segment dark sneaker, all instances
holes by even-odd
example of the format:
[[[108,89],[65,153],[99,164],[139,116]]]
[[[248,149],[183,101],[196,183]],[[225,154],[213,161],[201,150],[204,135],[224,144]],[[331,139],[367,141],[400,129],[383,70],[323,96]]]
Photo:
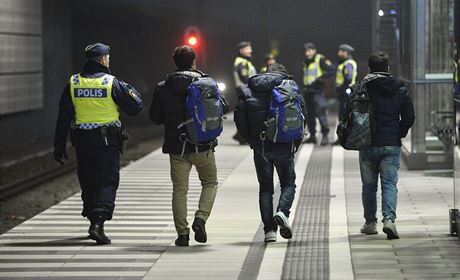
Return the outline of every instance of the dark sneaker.
[[[310,144],[308,143],[316,144],[317,142],[317,140],[315,136],[310,136],[309,138],[304,141],[304,143]]]
[[[323,135],[321,143],[321,146],[324,146],[329,144],[329,140],[327,135]]]
[[[378,234],[376,221],[372,223],[365,223],[362,227],[360,231],[365,234],[369,235]]]
[[[111,244],[111,239],[105,235],[103,225],[99,224],[92,224],[89,228],[88,232],[91,239],[95,240],[96,241],[98,245],[104,245]]]
[[[385,219],[384,222],[383,230],[387,235],[387,239],[391,240],[392,239],[399,239],[399,233],[397,232],[395,224],[389,219]]]
[[[189,234],[186,234],[182,235],[178,235],[177,239],[175,241],[175,245],[178,246],[189,246]]]
[[[246,145],[247,143],[246,139],[239,133],[237,133],[231,138],[234,139],[236,141],[238,141],[240,145]]]
[[[292,237],[292,232],[291,227],[290,227],[288,218],[282,211],[278,211],[274,217],[274,221],[280,228],[280,234],[283,238],[287,239],[291,239]]]
[[[200,243],[206,243],[207,241],[207,234],[205,228],[205,221],[201,218],[197,217],[196,216],[192,225],[192,229],[195,233],[195,240]]]

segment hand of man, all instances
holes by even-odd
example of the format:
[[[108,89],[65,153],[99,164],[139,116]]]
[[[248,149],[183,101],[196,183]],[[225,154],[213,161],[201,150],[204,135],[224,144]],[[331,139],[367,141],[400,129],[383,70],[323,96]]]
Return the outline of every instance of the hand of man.
[[[67,153],[65,149],[63,150],[59,150],[55,149],[53,153],[54,157],[54,159],[62,165],[64,165],[64,161],[69,158],[68,157]]]

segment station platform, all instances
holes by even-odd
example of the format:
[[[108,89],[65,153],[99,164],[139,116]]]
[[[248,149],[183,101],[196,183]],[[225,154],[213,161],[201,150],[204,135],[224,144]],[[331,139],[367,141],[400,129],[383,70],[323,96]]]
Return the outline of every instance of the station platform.
[[[419,171],[400,170],[397,228],[401,236],[399,240],[387,240],[380,223],[378,235],[367,236],[359,233],[362,223],[361,187],[357,152],[344,151],[339,145],[322,147],[304,144],[296,156],[297,192],[290,219],[293,227],[293,239],[285,240],[278,235],[278,242],[265,244],[258,206],[258,185],[251,151],[248,146],[239,146],[231,138],[234,132],[234,125],[228,121],[216,152],[218,168],[219,190],[212,214],[207,223],[208,240],[206,244],[195,243],[191,234],[190,247],[174,247],[175,234],[171,206],[172,185],[169,176],[169,158],[158,150],[137,161],[133,162],[121,170],[121,181],[113,220],[106,223],[106,234],[112,238],[112,245],[98,246],[87,238],[88,222],[80,216],[81,204],[79,193],[56,205],[0,236],[0,279],[101,279],[105,280],[164,279],[243,279],[460,279],[460,240],[449,236],[448,210],[453,207],[452,178],[435,176]],[[191,223],[201,188],[196,172],[192,170],[188,204]]]

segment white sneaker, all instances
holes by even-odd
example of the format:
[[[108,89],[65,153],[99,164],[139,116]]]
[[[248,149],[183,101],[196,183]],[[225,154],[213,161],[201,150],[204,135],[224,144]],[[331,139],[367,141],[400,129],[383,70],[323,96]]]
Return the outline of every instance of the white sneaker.
[[[385,219],[384,221],[384,225],[383,230],[387,235],[387,239],[391,240],[392,239],[399,239],[399,233],[397,232],[395,223],[394,223],[389,219]]]
[[[360,231],[365,234],[369,235],[378,234],[377,225],[377,224],[378,223],[374,222],[369,224],[366,223],[363,225]]]
[[[275,231],[272,230],[265,233],[265,237],[264,241],[267,242],[276,242],[277,240],[277,235]]]
[[[291,239],[292,237],[292,231],[290,226],[289,223],[288,217],[281,211],[278,211],[274,217],[274,221],[280,228],[280,234],[283,238],[287,239]]]

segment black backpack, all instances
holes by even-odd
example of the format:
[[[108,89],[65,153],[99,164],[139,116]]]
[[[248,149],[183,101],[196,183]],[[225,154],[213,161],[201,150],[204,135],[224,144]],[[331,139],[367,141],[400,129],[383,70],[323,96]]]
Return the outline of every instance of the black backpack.
[[[374,120],[374,113],[370,98],[364,81],[355,84],[351,87],[352,92],[346,106],[346,116],[339,123],[337,129],[337,133],[339,141],[343,148],[350,150],[366,150],[372,147],[372,135],[374,128],[375,121]]]

